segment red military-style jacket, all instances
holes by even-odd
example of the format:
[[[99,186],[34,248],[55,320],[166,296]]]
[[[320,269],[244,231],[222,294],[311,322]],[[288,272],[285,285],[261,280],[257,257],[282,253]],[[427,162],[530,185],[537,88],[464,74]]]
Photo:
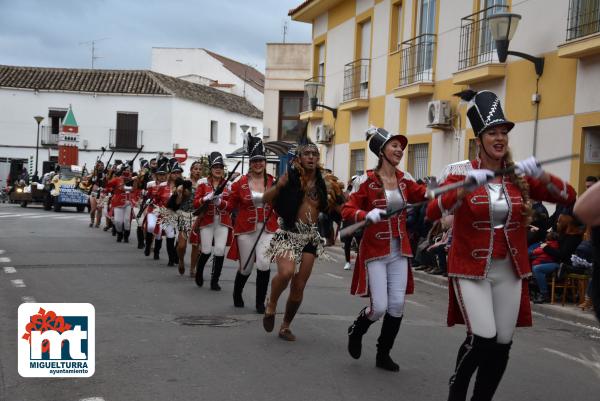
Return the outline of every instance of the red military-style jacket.
[[[131,199],[131,193],[124,184],[124,179],[121,177],[115,177],[108,181],[105,188],[105,193],[112,193],[111,203],[111,207],[124,207],[130,203]]]
[[[444,213],[452,213],[454,216],[451,247],[449,251],[447,268],[449,277],[476,279],[484,279],[491,265],[492,257],[499,248],[504,248],[505,252],[511,259],[516,275],[522,279],[532,275],[528,256],[527,239],[528,228],[524,223],[522,195],[518,187],[510,181],[508,176],[503,176],[502,181],[503,189],[509,205],[508,216],[503,228],[494,230],[492,226],[488,186],[482,186],[465,196],[462,200],[458,200],[457,191],[447,192],[429,203],[427,209],[427,218],[432,221],[439,219]],[[550,184],[546,185],[540,181],[530,177],[524,177],[529,186],[529,195],[532,200],[543,201],[570,205],[575,202],[576,193],[572,186],[555,176],[550,175]],[[464,180],[467,172],[471,169],[479,168],[479,160],[454,165],[454,171],[442,182],[442,186]],[[531,326],[531,314],[527,286],[523,285],[520,311],[517,326]],[[463,323],[457,300],[450,281],[450,302],[448,318],[448,324]]]
[[[157,185],[155,181],[148,182],[146,197],[151,200],[151,202],[147,209],[148,213],[152,212],[160,207],[165,207],[171,195],[171,188],[168,182],[163,182]]]
[[[384,258],[390,255],[392,238],[398,238],[400,242],[400,250],[402,255],[408,257],[413,256],[406,227],[407,212],[405,210],[400,213],[374,224],[368,225],[364,230],[353,275],[351,290],[351,294],[362,296],[368,295],[368,277],[366,273],[366,264],[371,261]],[[342,217],[344,221],[351,221],[358,222],[364,220],[367,213],[374,208],[387,209],[387,202],[384,186],[374,172],[369,170],[366,174],[358,178],[354,185],[354,189],[349,198],[342,208]],[[425,200],[426,187],[406,177],[403,172],[398,170],[396,175],[400,192],[405,203],[415,203]],[[411,270],[409,267],[407,289],[406,294],[412,294],[414,290],[414,284]]]
[[[277,216],[274,210],[271,212],[272,208],[271,204],[267,204],[262,207],[256,208],[253,202],[252,196],[248,181],[248,176],[244,175],[237,180],[232,184],[227,198],[219,208],[224,208],[230,213],[237,209],[238,211],[236,218],[234,229],[234,235],[250,233],[256,231],[257,223],[264,223],[266,217],[269,217],[266,224],[265,231],[273,234],[278,229]],[[266,189],[268,189],[273,185],[274,177],[268,174]]]
[[[220,224],[232,228],[232,224],[231,213],[225,209],[229,195],[229,189],[226,187],[222,194],[221,203],[218,208],[211,201],[209,204],[206,212],[200,219],[198,226],[201,228],[214,223],[214,215],[220,216]],[[193,204],[196,209],[202,206],[203,202],[202,200],[204,196],[215,191],[216,188],[214,188],[207,178],[203,178],[197,182],[198,184],[195,191]],[[221,185],[224,180],[223,178],[218,185]]]

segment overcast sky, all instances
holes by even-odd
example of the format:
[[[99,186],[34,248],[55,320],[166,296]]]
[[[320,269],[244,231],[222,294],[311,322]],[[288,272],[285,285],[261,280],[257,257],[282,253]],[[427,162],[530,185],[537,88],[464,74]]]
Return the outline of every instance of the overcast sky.
[[[96,43],[96,53],[100,58],[95,61],[95,68],[150,69],[152,47],[190,47],[205,48],[244,63],[249,63],[264,72],[265,43],[282,41],[284,21],[288,21],[287,42],[310,42],[311,25],[291,21],[287,15],[288,10],[300,4],[303,0],[0,0],[0,64],[57,67],[89,68],[91,64],[91,44],[80,44],[95,39],[107,38]]]

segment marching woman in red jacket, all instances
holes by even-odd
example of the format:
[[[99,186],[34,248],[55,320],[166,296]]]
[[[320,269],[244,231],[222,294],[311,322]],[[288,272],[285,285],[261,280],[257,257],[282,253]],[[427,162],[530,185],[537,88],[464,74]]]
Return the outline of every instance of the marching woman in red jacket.
[[[352,281],[351,294],[362,296],[370,296],[370,306],[364,308],[348,331],[348,351],[353,358],[357,359],[361,356],[362,337],[367,331],[370,325],[383,316],[383,322],[377,346],[376,367],[392,371],[398,371],[400,366],[391,359],[389,354],[399,330],[404,312],[404,296],[413,292],[413,281],[408,259],[412,254],[406,227],[406,210],[388,217],[382,215],[387,211],[399,209],[405,205],[425,200],[426,186],[418,184],[396,168],[400,162],[408,139],[402,135],[394,135],[381,128],[372,128],[366,133],[371,136],[368,148],[380,158],[377,167],[354,181],[354,188],[342,210],[342,220],[356,222],[367,220],[370,224],[366,226],[360,243],[358,257]]]
[[[222,194],[215,196],[214,191],[225,182],[224,165],[223,156],[218,152],[212,152],[209,156],[210,171],[209,176],[200,180],[196,188],[194,199],[194,209],[209,203],[205,213],[198,217],[199,223],[201,254],[198,259],[195,280],[198,286],[203,286],[203,273],[205,265],[213,252],[214,256],[214,263],[211,275],[211,290],[220,292],[221,288],[218,283],[223,265],[225,250],[228,241],[229,231],[232,226],[231,214],[225,208],[226,204],[221,199],[227,196],[228,190],[224,190]]]
[[[465,400],[471,376],[477,371],[472,400],[482,401],[491,400],[503,375],[507,364],[515,326],[531,326],[531,312],[526,278],[531,275],[527,245],[527,233],[531,212],[531,200],[570,204],[575,201],[575,192],[570,185],[544,171],[533,157],[513,163],[508,146],[508,134],[515,124],[505,119],[498,97],[490,91],[464,91],[457,95],[470,103],[467,114],[477,139],[479,154],[476,160],[460,162],[448,166],[441,178],[443,185],[466,180],[473,184],[465,188],[446,192],[428,204],[427,218],[433,222],[448,213],[454,214],[453,236],[448,258],[449,296],[448,326],[463,322],[467,329],[467,338],[459,348],[454,375],[450,378],[449,401]],[[516,166],[516,172],[495,176],[494,171]]]
[[[115,174],[115,177],[108,181],[105,191],[112,194],[111,202],[111,206],[113,209],[113,223],[117,232],[117,242],[129,242],[130,229],[131,223],[131,194],[132,186],[127,186],[126,180],[130,179],[130,173],[127,169],[127,165],[123,165]]]
[[[232,184],[228,199],[224,201],[228,212],[238,210],[234,230],[234,242],[228,254],[229,259],[238,260],[240,265],[235,278],[233,295],[234,307],[244,307],[242,292],[255,264],[257,268],[256,279],[256,293],[255,304],[257,313],[264,314],[265,310],[265,300],[270,277],[270,258],[265,255],[272,237],[278,227],[276,214],[269,203],[263,202],[263,193],[273,185],[274,177],[266,173],[265,169],[266,165],[265,149],[261,139],[248,134],[248,138],[246,142],[247,152],[250,158],[250,171]]]

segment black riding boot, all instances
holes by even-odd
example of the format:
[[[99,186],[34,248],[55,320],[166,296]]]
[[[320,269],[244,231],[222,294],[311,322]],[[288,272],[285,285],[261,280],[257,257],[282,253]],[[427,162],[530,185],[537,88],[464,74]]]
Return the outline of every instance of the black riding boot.
[[[125,243],[129,243],[129,241],[130,231],[128,230],[124,230],[123,237],[123,242]]]
[[[394,362],[389,355],[400,327],[402,317],[394,317],[386,313],[384,317],[380,335],[378,339],[376,359],[376,366],[383,369],[396,372],[399,371],[399,365]]]
[[[234,307],[244,307],[244,303],[242,295],[243,290],[246,283],[249,278],[249,275],[243,275],[238,269],[234,282],[233,297]]]
[[[362,347],[362,339],[363,335],[367,332],[369,328],[374,322],[368,319],[366,313],[367,306],[362,309],[357,318],[353,323],[348,329],[348,351],[353,359],[359,359],[361,355]]]
[[[482,360],[488,356],[486,354],[492,345],[496,343],[496,338],[486,338],[475,335],[468,335],[466,339],[460,347],[458,352],[455,371],[449,382],[449,394],[448,401],[465,401],[470,381],[473,374],[480,365]]]
[[[481,359],[477,373],[473,392],[472,401],[491,401],[502,378],[508,362],[510,349],[513,342],[506,344],[495,343],[489,347],[490,352]]]
[[[155,239],[154,242],[154,260],[159,260],[160,248],[161,250],[162,243],[162,239]]]
[[[136,230],[136,235],[138,244],[137,247],[139,249],[145,249],[144,232],[142,228],[143,227],[137,227]]]
[[[211,290],[216,291],[220,291],[221,289],[218,282],[220,277],[224,261],[224,256],[214,256],[213,261],[213,267],[211,277]]]
[[[145,245],[144,254],[145,256],[149,256],[151,252],[152,243],[154,238],[154,236],[152,233],[146,232],[145,235]]]
[[[117,232],[116,226],[113,223],[112,225],[112,236],[116,236]]]
[[[117,237],[116,242],[122,242],[123,238],[123,232],[117,232]]]
[[[168,256],[168,266],[174,266],[175,262],[176,253],[175,244],[175,238],[166,238],[166,245]]]
[[[197,263],[195,279],[196,284],[200,287],[202,287],[204,282],[203,277],[203,273],[205,265],[209,258],[210,258],[211,254],[200,253]]]
[[[257,269],[256,282],[256,300],[255,304],[256,308],[256,312],[259,314],[265,314],[265,301],[269,283],[270,275],[270,270],[262,271]]]

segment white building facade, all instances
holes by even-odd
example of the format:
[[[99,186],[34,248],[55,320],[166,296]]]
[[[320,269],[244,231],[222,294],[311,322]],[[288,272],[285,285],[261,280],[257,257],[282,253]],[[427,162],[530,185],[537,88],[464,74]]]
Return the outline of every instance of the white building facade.
[[[58,155],[57,146],[61,120],[70,104],[79,127],[79,164],[92,168],[103,147],[107,149],[103,161],[114,150],[113,160],[130,160],[143,144],[142,157],[149,159],[162,152],[169,156],[176,148],[187,149],[188,160],[185,164],[187,170],[192,161],[217,150],[225,155],[243,146],[242,125],[248,125],[255,131],[262,131],[262,112],[242,98],[210,88],[147,71],[109,70],[85,70],[0,66],[0,162],[20,159],[27,162],[36,155],[37,124],[33,116],[45,117],[40,126],[37,172],[43,173],[43,161],[55,161]]]
[[[199,48],[167,48],[157,47],[152,49],[152,57],[151,70],[163,74],[212,87],[244,98],[260,110],[263,110],[264,98],[263,92],[264,88],[264,75],[249,65],[241,63],[205,49]]]

